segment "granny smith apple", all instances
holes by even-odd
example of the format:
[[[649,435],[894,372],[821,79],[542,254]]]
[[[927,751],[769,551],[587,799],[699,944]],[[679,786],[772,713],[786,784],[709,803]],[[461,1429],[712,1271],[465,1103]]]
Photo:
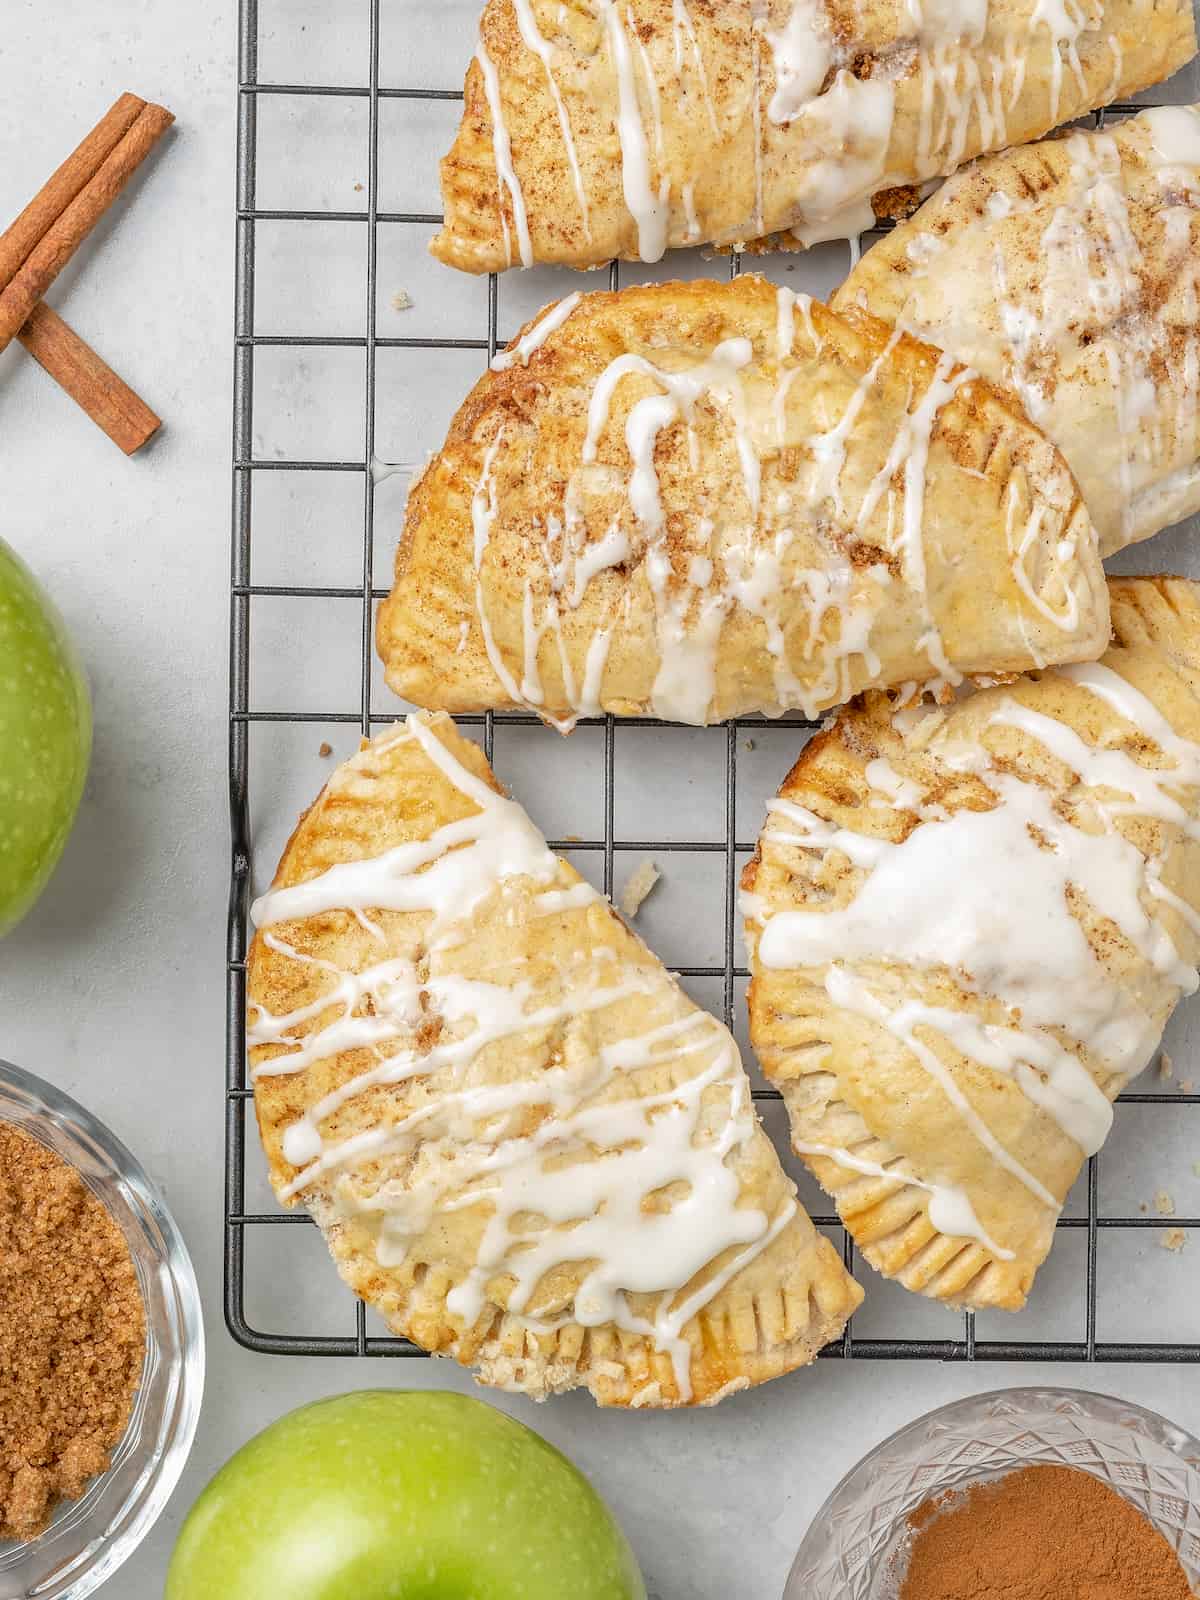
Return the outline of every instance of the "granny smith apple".
[[[0,539],[0,936],[29,909],[51,874],[69,834],[84,786],[91,746],[91,712],[86,680],[63,621],[27,565]]]
[[[645,1590],[631,1550],[603,1501],[570,1462],[529,1428],[478,1400],[446,1392],[364,1391],[318,1402],[286,1415],[246,1444],[213,1478],[186,1519],[169,1567],[165,1600],[645,1600]]]

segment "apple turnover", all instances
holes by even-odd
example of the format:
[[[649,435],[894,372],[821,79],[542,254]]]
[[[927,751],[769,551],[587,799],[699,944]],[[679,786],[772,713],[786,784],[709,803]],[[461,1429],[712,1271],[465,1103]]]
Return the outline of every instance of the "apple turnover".
[[[653,715],[696,725],[754,712],[817,714],[864,689],[1098,657],[1108,640],[1108,603],[1094,532],[1065,460],[1011,399],[947,357],[852,308],[846,317],[750,274],[725,284],[704,280],[569,297],[524,331],[458,410],[445,444],[412,488],[391,592],[378,611],[377,642],[391,688],[412,704],[453,712],[524,707],[566,732],[580,714]]]
[[[985,159],[952,177],[919,211],[866,254],[831,301],[835,309],[857,305],[918,335],[1019,395],[1029,415],[1059,446],[1075,473],[1106,556],[1200,509],[1200,109],[1171,105],[1146,111],[1116,126],[1054,139]]]
[[[807,1363],[842,1327],[862,1296],[831,1244],[813,1228],[757,1119],[737,1048],[729,1032],[691,1002],[655,957],[568,864],[554,856],[523,810],[500,791],[482,754],[445,717],[414,717],[366,746],[335,773],[288,843],[272,888],[252,908],[258,930],[249,957],[251,1066],[259,1124],[276,1193],[286,1205],[302,1200],[323,1230],[342,1277],[401,1334],[477,1369],[482,1381],[536,1397],[585,1385],[601,1404],[633,1407],[704,1404]]]
[[[944,174],[982,153],[1041,137],[1053,127],[1167,77],[1191,58],[1197,44],[1190,0],[741,0],[487,0],[466,85],[462,125],[441,169],[445,221],[431,248],[441,261],[473,273],[550,261],[586,268],[616,257],[654,262],[670,247],[708,243],[738,245],[770,235],[796,246],[857,233],[873,222],[872,197]]]
[[[868,696],[810,742],[780,789],[743,878],[743,908],[751,953],[750,1030],[760,1062],[787,1102],[795,1147],[826,1189],[868,1262],[912,1290],[965,1307],[1020,1308],[1049,1247],[1062,1203],[1085,1158],[1100,1148],[1112,1122],[1111,1100],[1149,1061],[1177,999],[1196,990],[1200,920],[1200,585],[1157,577],[1111,581],[1115,643],[1099,663],[1067,667],[969,694],[944,707]]]

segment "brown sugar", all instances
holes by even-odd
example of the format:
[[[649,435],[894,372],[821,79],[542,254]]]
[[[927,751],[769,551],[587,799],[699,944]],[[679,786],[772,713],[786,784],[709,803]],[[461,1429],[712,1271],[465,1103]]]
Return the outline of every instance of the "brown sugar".
[[[113,1218],[72,1167],[13,1124],[0,1121],[0,1540],[24,1540],[43,1532],[58,1501],[79,1498],[91,1478],[104,1470],[126,1426],[141,1373],[145,1346],[144,1308],[129,1250]]]
[[[909,1518],[913,1539],[899,1600],[1100,1600],[1194,1600],[1188,1580],[1167,1539],[1131,1504],[1102,1481],[1076,1468],[1046,1465],[1023,1468],[995,1481],[972,1485],[963,1495],[955,1493],[925,1501]]]

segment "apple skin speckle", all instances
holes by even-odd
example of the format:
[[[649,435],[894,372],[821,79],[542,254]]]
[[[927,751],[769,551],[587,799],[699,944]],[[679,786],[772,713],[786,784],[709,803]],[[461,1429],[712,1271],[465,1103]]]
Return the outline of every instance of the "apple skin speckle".
[[[83,789],[91,748],[91,711],[86,679],[63,620],[27,565],[0,539],[0,937],[33,905],[57,862],[70,831]]]

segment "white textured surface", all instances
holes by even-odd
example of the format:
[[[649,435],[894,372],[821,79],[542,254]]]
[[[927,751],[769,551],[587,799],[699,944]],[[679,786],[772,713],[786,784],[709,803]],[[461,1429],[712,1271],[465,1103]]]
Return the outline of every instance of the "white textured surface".
[[[335,1362],[257,1357],[236,1348],[223,1328],[220,1285],[226,795],[225,732],[235,22],[229,0],[207,8],[108,0],[101,15],[81,0],[4,0],[6,44],[0,64],[0,218],[7,220],[122,88],[167,102],[180,127],[50,297],[167,419],[165,434],[142,459],[126,463],[15,348],[0,358],[0,531],[33,562],[69,618],[90,667],[97,714],[96,758],[79,826],[43,903],[0,949],[0,1051],[83,1099],[134,1148],[169,1196],[195,1256],[208,1313],[210,1382],[190,1472],[156,1532],[107,1590],[128,1600],[157,1600],[174,1531],[202,1482],[241,1441],[290,1406],[364,1385],[473,1387],[455,1367],[424,1362]],[[1200,1431],[1197,1370],[825,1364],[698,1416],[606,1416],[580,1398],[537,1407],[499,1400],[573,1455],[618,1510],[660,1600],[776,1600],[805,1523],[837,1479],[878,1437],[952,1396],[1014,1382],[1063,1382],[1127,1394]],[[260,227],[259,331],[361,331],[362,227],[307,229],[281,222]],[[364,101],[265,103],[259,204],[358,208],[366,172]],[[255,605],[255,705],[352,710],[357,698],[354,602],[274,602]],[[257,491],[254,580],[357,582],[360,479],[269,477]],[[723,767],[723,733],[618,733],[617,834],[671,838],[724,833],[711,763]],[[359,352],[272,351],[259,361],[256,454],[360,453]],[[1145,1235],[1101,1237],[1101,1336],[1200,1339],[1200,1298],[1192,1290],[1200,1238],[1172,1257]],[[1100,1165],[1102,1206],[1134,1210],[1165,1185],[1183,1214],[1200,1212],[1200,1113],[1126,1107]],[[365,0],[263,0],[263,79],[365,82]],[[497,765],[551,833],[596,834],[601,742],[586,730],[565,745],[540,729],[501,734]],[[381,231],[379,331],[476,335],[485,316],[486,286],[454,277],[425,257],[420,229]],[[481,362],[477,352],[383,352],[380,357],[378,454],[396,460],[432,447]],[[269,727],[253,740],[255,840],[263,879],[294,817],[322,782],[321,738],[346,752],[351,729]],[[478,0],[384,0],[383,81],[458,85]],[[317,1331],[347,1331],[353,1315],[314,1236],[287,1228],[271,1267],[251,1255],[251,1315],[270,1328],[306,1314]],[[639,922],[670,961],[720,959],[720,857],[660,857],[666,873]],[[458,108],[383,104],[382,207],[436,209],[435,165]],[[1061,1239],[1021,1323],[981,1318],[980,1335],[1081,1335],[1081,1233]],[[794,735],[776,728],[743,753],[738,835],[747,838],[795,751]],[[956,1335],[960,1323],[863,1273],[869,1297],[858,1330]],[[559,291],[568,278],[541,270],[501,283],[502,334]],[[1181,533],[1131,553],[1130,570],[1199,570]],[[1195,1002],[1170,1031],[1177,1077],[1200,1076]],[[831,246],[784,280],[818,290],[834,282],[846,257]],[[380,489],[379,575],[387,573],[398,505],[395,480]],[[645,276],[725,268],[687,259]],[[719,985],[696,983],[697,996],[716,1005]],[[415,304],[399,313],[391,297],[404,287]]]

